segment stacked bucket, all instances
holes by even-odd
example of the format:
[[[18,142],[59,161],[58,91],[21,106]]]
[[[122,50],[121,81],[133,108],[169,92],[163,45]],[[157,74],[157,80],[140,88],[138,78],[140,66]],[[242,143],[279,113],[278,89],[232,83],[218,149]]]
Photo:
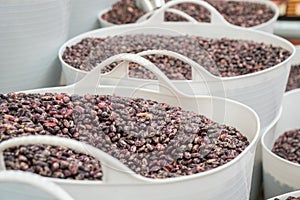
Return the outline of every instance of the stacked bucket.
[[[214,170],[191,176],[162,180],[154,180],[141,177],[131,173],[119,173],[128,169],[117,161],[90,146],[68,141],[61,138],[50,138],[35,137],[9,140],[5,143],[0,144],[0,165],[3,151],[12,146],[30,144],[58,144],[93,155],[102,162],[113,167],[105,167],[108,176],[102,181],[59,180],[51,178],[42,179],[62,189],[61,195],[66,199],[82,200],[88,197],[92,200],[97,199],[151,199],[155,198],[164,200],[171,199],[220,199],[231,200],[258,199],[262,188],[262,175],[263,179],[265,198],[271,198],[300,188],[300,184],[297,172],[299,166],[284,160],[272,153],[271,149],[275,139],[286,130],[298,127],[297,116],[294,111],[298,109],[296,103],[300,96],[297,90],[284,94],[291,64],[298,64],[295,47],[288,41],[272,34],[274,24],[278,16],[278,8],[273,4],[267,1],[252,1],[268,4],[274,11],[274,17],[268,22],[252,28],[243,28],[229,24],[216,9],[204,1],[196,0],[173,0],[148,14],[137,23],[125,25],[114,25],[101,18],[103,11],[98,16],[102,28],[87,32],[73,38],[63,44],[60,49],[58,55],[62,68],[62,85],[68,85],[64,87],[38,89],[25,91],[27,93],[62,92],[72,94],[114,94],[123,96],[134,95],[145,98],[150,98],[161,102],[172,103],[177,101],[176,105],[208,116],[221,123],[227,123],[240,129],[250,140],[250,146],[235,160]],[[226,38],[240,40],[252,40],[258,43],[263,43],[284,48],[292,54],[281,63],[259,72],[231,77],[219,77],[211,74],[199,64],[178,53],[162,50],[150,50],[133,54],[122,54],[113,56],[101,63],[90,72],[74,68],[63,60],[63,55],[66,49],[78,43],[85,38],[102,38],[123,35],[135,35],[133,34],[182,35],[200,36],[206,38],[217,39]],[[192,80],[169,80],[153,63],[142,57],[146,55],[164,55],[176,58],[190,65],[192,69]],[[176,12],[191,22],[164,22],[164,15],[171,7],[181,3],[192,3],[200,5],[209,10],[211,15],[211,23],[197,23],[189,16],[181,12]],[[156,75],[158,80],[153,80],[132,78],[128,76],[128,65],[118,65],[111,73],[101,74],[102,69],[112,63],[121,62],[134,62],[144,67]],[[72,36],[78,34],[82,30],[74,30]],[[77,23],[73,22],[73,27],[80,28]],[[147,4],[160,1],[145,1]],[[2,164],[1,170],[6,171]],[[8,180],[5,174],[3,180]],[[165,86],[168,90],[164,89],[161,85]]]

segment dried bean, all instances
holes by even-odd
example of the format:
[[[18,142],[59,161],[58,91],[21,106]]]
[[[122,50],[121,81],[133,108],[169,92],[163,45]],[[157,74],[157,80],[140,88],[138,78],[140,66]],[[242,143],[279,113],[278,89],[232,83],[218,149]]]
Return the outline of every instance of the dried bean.
[[[29,145],[27,146],[21,146],[17,148],[11,148],[4,151],[4,155],[6,167],[9,170],[20,170],[29,171],[43,176],[56,178],[88,180],[102,180],[102,172],[100,163],[90,156],[80,153],[73,151],[63,147],[43,145]],[[96,176],[90,175],[90,173],[95,174],[99,174]]]
[[[234,128],[219,124],[201,115],[183,110],[179,107],[174,107],[167,104],[140,98],[129,98],[106,95],[87,95],[81,96],[77,95],[57,94],[48,93],[44,94],[17,94],[11,93],[6,95],[0,95],[0,107],[2,108],[0,118],[0,142],[13,137],[38,134],[59,136],[73,139],[90,144],[102,150],[115,157],[137,173],[150,178],[165,178],[189,175],[213,169],[230,161],[242,152],[249,144],[247,138]],[[12,169],[17,169],[34,172],[47,177],[63,178],[80,180],[84,179],[91,180],[99,180],[102,176],[100,165],[94,158],[60,147],[54,147],[46,145],[31,145],[7,150],[4,155],[7,168]],[[32,109],[34,104],[44,105],[37,109]],[[28,105],[27,109],[21,108],[24,104]],[[39,122],[42,114],[43,120]],[[15,132],[19,129],[23,131]]]
[[[107,21],[111,23],[120,25],[121,24],[126,24],[136,22],[139,18],[145,14],[147,13],[137,7],[135,3],[135,0],[121,0],[114,4],[113,3],[112,9],[102,15],[102,18]]]
[[[243,1],[213,0],[205,0],[217,9],[229,23],[239,26],[244,27],[250,27],[258,25],[266,22],[273,18],[274,14],[275,14],[274,10],[266,5],[259,3]]]
[[[89,71],[108,57],[121,53],[134,53],[152,49],[169,50],[174,51],[190,58],[200,64],[214,75],[225,77],[229,77],[242,75],[257,72],[279,64],[290,56],[290,52],[280,47],[255,42],[248,40],[238,40],[222,38],[220,39],[209,39],[201,37],[191,36],[172,36],[135,34],[133,35],[117,36],[102,38],[86,38],[71,47],[67,47],[62,57],[64,61],[75,68],[80,69],[85,71]],[[191,73],[191,67],[187,64],[170,57],[161,55],[155,56],[152,55],[145,57],[157,65],[170,79],[177,80],[190,80],[192,76]],[[136,65],[131,65],[129,75],[133,77],[149,79],[156,79],[154,75],[144,68]],[[116,62],[102,70],[103,73],[111,71],[116,66]],[[83,47],[90,54],[79,54]],[[95,40],[98,45],[93,45]],[[73,52],[79,52],[75,56]]]
[[[186,13],[195,19],[200,22],[210,22],[210,14],[208,10],[202,6],[196,4],[188,3],[182,3],[171,7],[180,10]],[[181,16],[168,12],[166,12],[165,15],[165,21],[187,21],[186,19],[181,17]]]
[[[296,129],[288,131],[287,131],[284,133],[276,140],[274,145],[272,149],[272,152],[281,157],[292,162],[300,164],[300,150],[299,146],[300,140],[300,129]]]
[[[223,17],[230,23],[238,26],[247,27],[252,27],[266,22],[270,20],[275,14],[274,10],[266,5],[260,3],[243,1],[217,0],[205,0],[218,10]],[[106,13],[102,15],[102,18],[109,22],[117,25],[131,23],[135,23],[145,12],[135,6],[135,0],[120,0],[114,4],[111,10]],[[182,3],[172,7],[186,13],[194,18],[200,22],[210,22],[210,14],[208,10],[202,6],[196,4],[190,3]],[[185,19],[175,14],[167,12],[165,16],[165,21],[186,21]],[[167,2],[171,0],[166,0]]]

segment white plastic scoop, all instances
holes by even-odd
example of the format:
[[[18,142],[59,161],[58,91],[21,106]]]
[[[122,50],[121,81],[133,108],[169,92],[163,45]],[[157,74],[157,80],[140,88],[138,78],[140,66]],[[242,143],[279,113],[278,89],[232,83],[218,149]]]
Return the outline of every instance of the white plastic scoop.
[[[165,1],[163,0],[136,0],[135,2],[137,7],[145,11],[146,12],[150,12],[164,5],[165,3]]]

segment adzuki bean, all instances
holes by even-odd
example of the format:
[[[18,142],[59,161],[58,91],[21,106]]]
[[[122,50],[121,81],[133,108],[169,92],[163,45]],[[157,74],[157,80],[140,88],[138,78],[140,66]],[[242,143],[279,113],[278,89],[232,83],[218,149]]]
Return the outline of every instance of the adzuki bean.
[[[237,156],[249,145],[249,141],[235,128],[219,124],[201,115],[183,110],[179,107],[174,107],[164,103],[138,98],[129,98],[106,95],[87,95],[83,96],[51,93],[39,94],[10,93],[6,95],[0,95],[0,106],[1,110],[0,121],[0,141],[4,141],[10,138],[28,135],[54,135],[73,139],[90,144],[117,158],[135,172],[149,178],[165,178],[183,176],[206,171],[217,167],[229,162]],[[91,157],[77,153],[61,147],[50,147],[46,145],[31,145],[5,151],[5,161],[8,168],[30,171],[51,177],[96,180],[101,179],[102,173],[98,162]]]
[[[290,52],[282,48],[267,44],[254,42],[249,40],[237,40],[224,38],[218,39],[209,39],[201,37],[191,36],[173,36],[136,34],[136,35],[115,36],[102,38],[85,38],[79,43],[66,48],[62,56],[63,60],[68,64],[80,70],[89,71],[108,57],[121,53],[134,53],[154,49],[174,51],[188,57],[201,65],[213,74],[218,76],[229,77],[247,74],[257,72],[279,64],[290,56]],[[149,56],[148,58],[158,66],[169,78],[174,80],[191,79],[191,67],[187,64],[173,58],[165,56]],[[155,79],[155,76],[144,68],[132,65],[129,72],[131,77],[150,79]],[[105,68],[102,72],[108,72],[117,65],[116,63]]]

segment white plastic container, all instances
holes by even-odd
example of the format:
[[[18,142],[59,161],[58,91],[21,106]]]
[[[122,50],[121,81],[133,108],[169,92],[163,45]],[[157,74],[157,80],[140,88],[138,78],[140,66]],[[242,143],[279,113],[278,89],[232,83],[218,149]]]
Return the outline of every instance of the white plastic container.
[[[75,200],[71,196],[54,183],[43,178],[35,174],[27,172],[19,171],[2,171],[0,174],[0,186],[1,200]]]
[[[0,57],[1,61],[0,68],[0,92],[3,93],[28,89],[52,86],[58,85],[60,80],[61,68],[56,53],[60,46],[67,40],[69,31],[69,22],[71,10],[71,5],[70,0],[45,0],[41,1],[33,0],[16,0],[8,1],[2,0],[0,4]]]
[[[46,178],[56,183],[77,200],[83,200],[87,198],[91,200],[101,199],[106,200],[130,199],[135,200],[142,199],[147,200],[154,199],[167,200],[171,199],[178,200],[186,199],[195,200],[201,199],[212,200],[218,199],[229,200],[240,200],[249,198],[252,171],[254,159],[255,148],[259,137],[260,123],[257,115],[252,109],[237,102],[222,98],[203,96],[191,96],[181,93],[164,74],[149,61],[139,56],[132,54],[124,54],[112,57],[102,63],[79,82],[70,86],[37,90],[29,91],[38,93],[51,92],[65,92],[71,94],[75,93],[80,94],[92,93],[101,94],[114,94],[122,96],[137,97],[156,100],[159,102],[165,102],[175,106],[179,106],[186,110],[190,110],[204,115],[219,123],[226,124],[235,127],[250,139],[250,144],[240,155],[230,162],[217,168],[201,173],[188,176],[166,179],[149,179],[133,173],[118,161],[99,150],[85,144],[67,139],[61,138],[49,138],[43,139],[38,136],[32,136],[28,138],[15,138],[5,141],[0,144],[0,152],[9,147],[22,144],[36,144],[38,143],[62,145],[83,152],[89,153],[101,161],[103,172],[103,181],[87,181],[65,180]],[[99,76],[102,68],[113,62],[126,60],[116,67],[121,68],[128,68],[128,62],[135,62],[145,67],[157,76],[160,84],[159,91],[129,87],[125,87],[120,84],[116,86],[103,86],[99,85],[100,79],[106,75]],[[1,169],[5,169],[2,158],[2,162]]]
[[[217,10],[209,4],[203,1],[191,0],[172,0],[174,1],[170,1],[163,6],[159,9],[160,11],[158,12],[172,12],[186,19],[190,22],[194,23],[198,23],[198,21],[184,12],[176,9],[170,8],[172,7],[179,4],[184,3],[192,3],[196,4],[201,5],[206,8],[212,13],[213,12],[217,12],[218,14],[217,18],[218,17],[219,19],[223,19],[224,23],[229,24]],[[258,3],[263,4],[270,8],[274,11],[274,15],[271,19],[264,23],[255,26],[249,27],[246,28],[251,29],[263,31],[270,33],[274,33],[275,22],[276,22],[279,15],[279,9],[276,5],[276,4],[270,1],[266,0],[232,0],[235,1],[244,1]],[[98,15],[98,18],[102,28],[103,27],[118,26],[115,24],[111,23],[107,21],[102,18],[102,15],[112,8],[108,8],[110,9],[105,9],[101,11]],[[139,19],[138,19],[136,23],[138,23],[147,20],[147,19],[151,14],[156,15],[156,12],[148,12],[143,16]],[[205,5],[208,4],[209,6]]]
[[[300,195],[300,191],[295,191],[288,193],[284,194],[274,197],[273,197],[267,200],[275,200],[273,199],[278,198],[280,200],[285,200],[290,196],[295,197],[299,197]]]
[[[264,188],[266,198],[289,192],[296,190],[300,188],[300,165],[286,160],[282,158],[271,152],[271,150],[273,147],[275,140],[286,131],[295,129],[300,128],[299,118],[300,116],[300,107],[299,103],[300,97],[300,89],[296,89],[289,92],[285,94],[283,101],[283,111],[277,123],[271,124],[269,128],[265,132],[262,137],[263,159],[263,166]]]
[[[100,25],[97,17],[100,10],[102,10],[110,6],[118,1],[119,0],[88,0],[90,1],[82,0],[72,0],[72,8],[70,26],[70,33],[69,37],[73,37],[82,33],[93,30],[101,27],[100,26]]]

